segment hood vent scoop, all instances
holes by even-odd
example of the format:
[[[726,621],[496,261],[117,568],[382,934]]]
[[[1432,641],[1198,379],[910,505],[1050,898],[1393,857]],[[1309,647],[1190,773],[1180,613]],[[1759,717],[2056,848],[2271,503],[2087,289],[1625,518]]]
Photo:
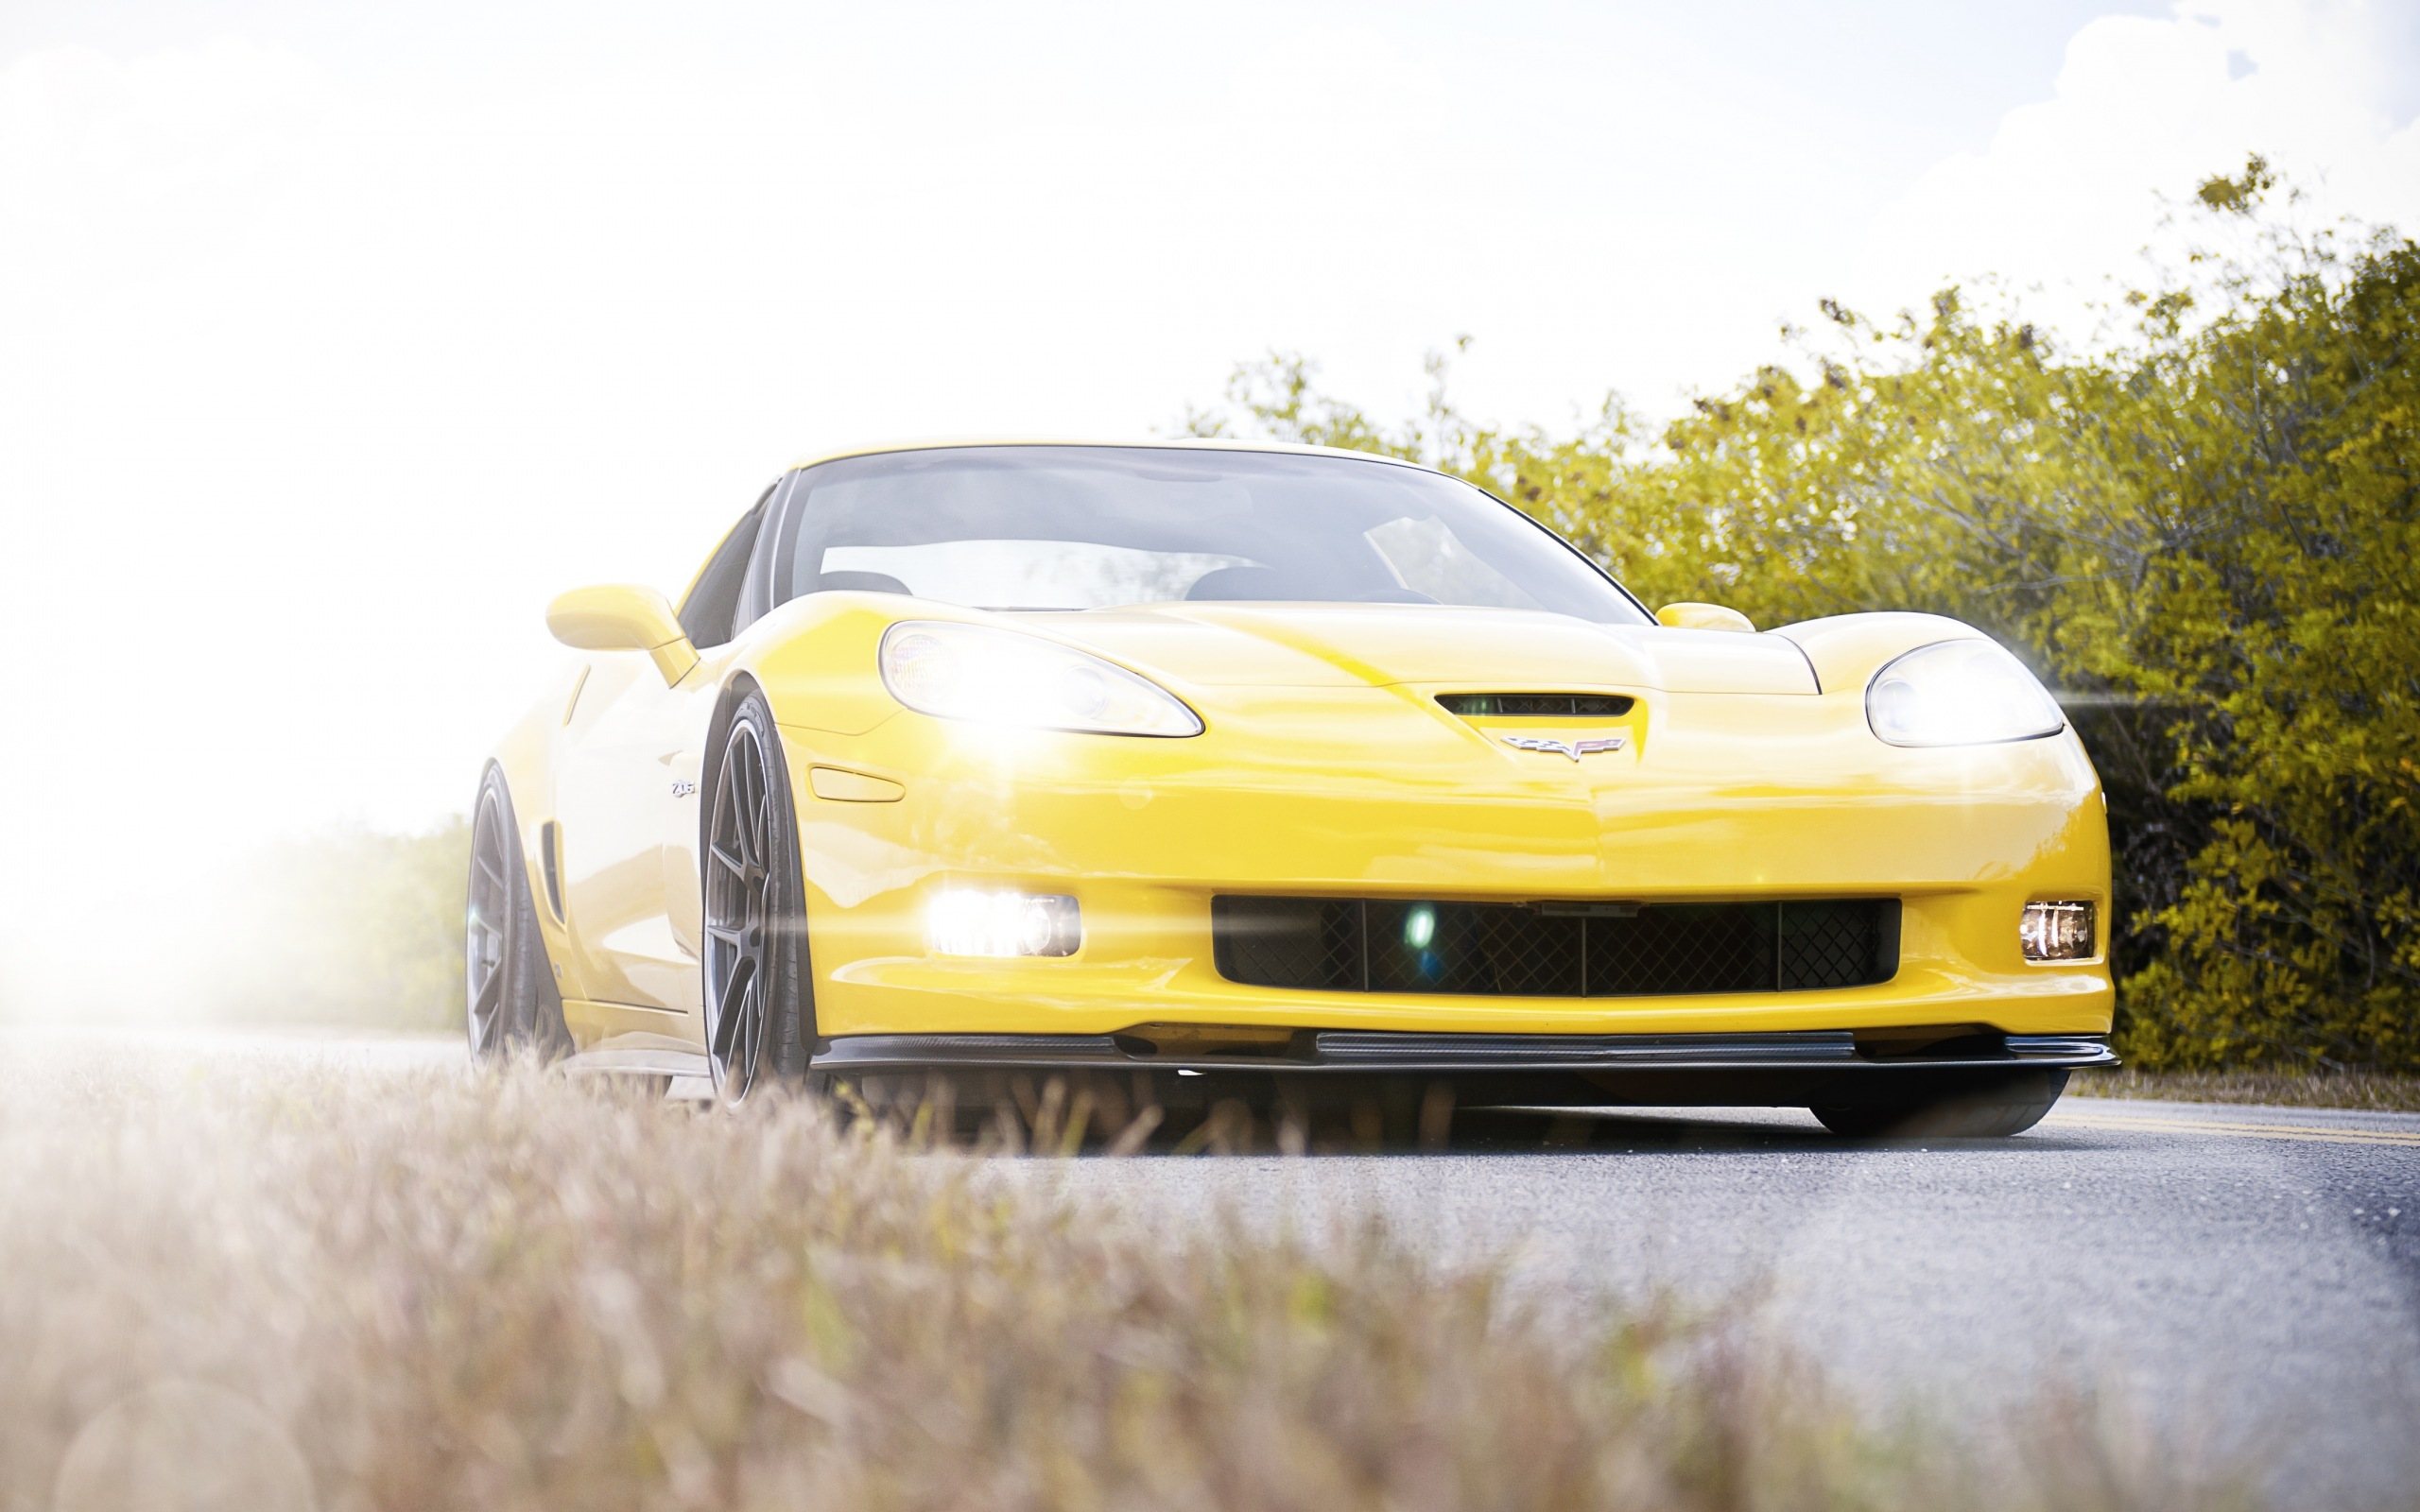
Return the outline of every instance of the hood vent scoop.
[[[1464,717],[1518,717],[1614,718],[1626,714],[1634,705],[1633,697],[1616,695],[1536,693],[1463,693],[1440,695],[1437,701],[1449,712]]]

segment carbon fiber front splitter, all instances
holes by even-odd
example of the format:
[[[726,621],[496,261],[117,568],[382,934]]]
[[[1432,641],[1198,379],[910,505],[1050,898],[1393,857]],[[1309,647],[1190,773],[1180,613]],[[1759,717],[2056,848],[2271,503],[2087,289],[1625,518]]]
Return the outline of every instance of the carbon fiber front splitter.
[[[1862,1040],[1848,1030],[1753,1035],[1564,1036],[1440,1034],[1321,1030],[1298,1032],[1266,1054],[1170,1053],[1139,1035],[854,1035],[826,1040],[814,1058],[819,1072],[942,1069],[1132,1069],[1291,1072],[1370,1072],[1434,1074],[1613,1070],[1772,1071],[2115,1066],[2118,1060],[2100,1036],[2010,1036],[1962,1031]]]

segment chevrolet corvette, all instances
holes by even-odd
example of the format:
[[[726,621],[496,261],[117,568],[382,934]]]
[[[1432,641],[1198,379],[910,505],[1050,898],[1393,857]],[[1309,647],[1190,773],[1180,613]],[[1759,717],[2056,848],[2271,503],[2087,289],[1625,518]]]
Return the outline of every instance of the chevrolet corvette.
[[[677,605],[645,587],[581,588],[551,604],[551,632],[582,655],[504,737],[476,791],[466,969],[467,1034],[481,1057],[530,1046],[598,1070],[704,1077],[729,1102],[781,1082],[894,1087],[922,1077],[1114,1077],[1172,1100],[1443,1087],[1458,1105],[1747,1104],[1803,1107],[1843,1135],[2008,1136],[2041,1119],[2076,1068],[2111,1064],[2106,809],[2095,770],[2055,700],[2014,655],[1963,622],[1915,612],[1852,613],[1763,630],[1710,603],[1646,608],[1582,551],[1481,489],[1411,462],[1263,442],[925,444],[827,455],[786,471],[725,535]]]

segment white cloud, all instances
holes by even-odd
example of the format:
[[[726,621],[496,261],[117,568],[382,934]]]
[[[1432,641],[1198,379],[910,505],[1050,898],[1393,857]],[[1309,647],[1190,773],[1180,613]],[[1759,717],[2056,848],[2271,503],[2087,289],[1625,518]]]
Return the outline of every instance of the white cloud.
[[[2167,18],[2111,16],[2090,22],[2071,39],[2049,97],[2009,111],[1981,152],[1949,155],[1931,168],[1868,228],[1852,292],[1860,302],[1895,308],[1939,284],[1989,271],[2047,289],[2053,311],[2076,320],[2082,299],[2144,270],[2137,254],[2160,239],[2164,206],[2187,198],[2196,183],[2260,154],[2308,195],[2304,217],[2420,226],[2420,123],[2392,118],[2393,62],[2411,59],[2394,44],[2384,8],[2287,0],[2190,0]]]

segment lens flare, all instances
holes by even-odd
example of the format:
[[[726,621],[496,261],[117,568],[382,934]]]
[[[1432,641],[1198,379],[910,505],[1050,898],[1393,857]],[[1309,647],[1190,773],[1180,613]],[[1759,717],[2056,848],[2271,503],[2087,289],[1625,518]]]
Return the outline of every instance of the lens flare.
[[[2015,657],[1990,640],[1961,640],[1921,647],[1892,662],[1876,676],[1866,695],[1869,724],[1879,739],[1902,747],[1933,747],[2002,743],[2051,735],[2065,728],[2065,716],[2056,702]]]
[[[937,954],[993,957],[1070,955],[1078,949],[1081,939],[1080,914],[1074,897],[973,888],[947,888],[937,893],[929,902],[926,915],[927,944]]]
[[[908,707],[937,716],[993,725],[1129,735],[1181,737],[1201,733],[1203,724],[1187,705],[1148,679],[1090,654],[1035,635],[990,627],[942,622],[902,622],[886,631],[879,655],[880,672],[892,696]]]

